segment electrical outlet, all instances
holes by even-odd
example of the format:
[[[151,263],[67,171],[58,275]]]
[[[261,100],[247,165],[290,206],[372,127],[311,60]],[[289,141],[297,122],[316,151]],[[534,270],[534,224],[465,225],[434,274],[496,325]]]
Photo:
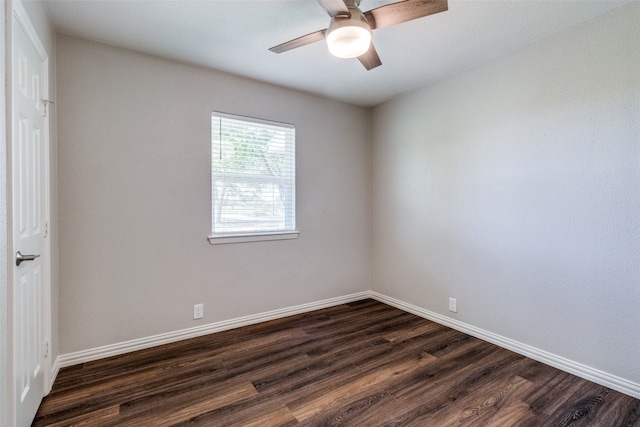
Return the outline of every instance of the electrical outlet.
[[[456,313],[457,313],[457,299],[455,298],[451,298],[450,296],[449,301],[449,311]]]
[[[199,319],[203,318],[203,304],[195,304],[193,308],[193,318],[195,319]]]

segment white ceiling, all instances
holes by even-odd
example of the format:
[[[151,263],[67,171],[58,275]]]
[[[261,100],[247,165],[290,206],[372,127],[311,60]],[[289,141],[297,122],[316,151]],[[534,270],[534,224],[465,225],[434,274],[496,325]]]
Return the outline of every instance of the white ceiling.
[[[317,2],[310,0],[45,0],[52,24],[61,32],[183,62],[212,68],[364,106],[376,105],[396,95],[422,87],[509,52],[622,5],[631,0],[551,0],[449,0],[449,11],[375,31],[372,38],[384,65],[367,72],[358,61],[334,58],[328,53],[324,41],[279,54],[271,53],[268,48],[294,38],[327,27],[329,18]],[[360,7],[364,11],[395,1],[363,0]]]

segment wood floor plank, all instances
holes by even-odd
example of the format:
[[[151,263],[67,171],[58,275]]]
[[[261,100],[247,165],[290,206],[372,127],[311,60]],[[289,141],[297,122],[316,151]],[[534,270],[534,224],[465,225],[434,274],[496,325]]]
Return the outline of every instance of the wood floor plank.
[[[315,311],[69,367],[61,370],[50,394],[43,401],[32,426],[165,426],[284,427],[317,426],[365,427],[394,426],[531,426],[615,426],[640,427],[640,400],[579,378],[454,330],[372,300],[364,300]]]
[[[121,403],[121,418],[134,418],[140,414],[144,415],[155,412],[161,412],[163,408],[169,408],[175,410],[196,401],[205,396],[218,396],[222,391],[237,394],[244,390],[252,396],[255,389],[246,379],[226,375],[212,378],[194,376],[191,381],[172,381],[164,387],[154,386],[144,394],[138,395],[130,395],[128,400]]]
[[[405,360],[399,363],[395,363],[373,371],[369,371],[361,375],[355,376],[347,382],[336,387],[334,381],[327,381],[323,387],[316,387],[308,392],[302,397],[292,401],[287,405],[292,411],[297,420],[302,421],[330,407],[341,406],[340,400],[347,400],[352,396],[359,393],[361,390],[376,389],[382,384],[396,377],[407,375],[412,371],[435,359],[436,358],[426,358],[417,360],[413,359]]]
[[[150,381],[157,378],[157,373],[154,371],[146,371],[135,375],[127,376],[122,376],[115,380],[107,383],[93,384],[86,387],[82,387],[70,393],[54,393],[43,401],[39,409],[39,414],[43,415],[47,415],[56,411],[65,411],[77,405],[77,402],[81,402],[84,407],[90,406],[95,407],[97,405],[96,401],[100,400],[106,406],[111,406],[105,402],[104,396],[109,393],[121,393],[130,388],[135,387],[146,381]]]
[[[92,427],[108,425],[118,421],[119,415],[119,406],[112,406],[105,408],[90,412],[50,424],[46,424],[50,427],[75,427],[92,426]]]
[[[315,413],[312,417],[302,420],[299,425],[306,426],[341,426],[382,425],[385,421],[389,421],[393,418],[393,413],[388,413],[388,418],[384,412],[378,411],[382,406],[394,400],[392,395],[382,387],[363,390],[356,393],[343,396],[332,405],[330,405]],[[366,414],[376,413],[376,420],[366,420]]]
[[[382,336],[387,340],[395,343],[404,341],[415,337],[422,336],[427,333],[443,329],[442,326],[434,322],[430,322],[426,323],[422,322],[416,322],[414,326],[409,326],[408,328],[398,329],[393,331],[385,332]]]
[[[546,421],[548,424],[560,427],[577,426],[587,426],[597,419],[601,409],[608,400],[612,391],[604,387],[593,384],[589,384],[580,391],[579,395],[575,395],[570,398],[565,400],[563,405],[551,414]]]
[[[598,416],[598,420],[610,420],[618,422],[622,426],[640,426],[640,400],[624,395],[620,397],[613,395],[611,399],[608,400],[608,404]]]
[[[523,427],[531,427],[540,426],[541,422],[538,416],[534,414],[529,405],[521,401],[516,400],[498,410],[495,415],[488,420],[485,425],[488,427],[516,426]]]
[[[442,425],[443,427],[458,426],[487,425],[504,408],[509,406],[514,402],[520,402],[519,398],[529,389],[535,385],[519,376],[511,376],[495,381],[489,381],[455,403],[457,407],[465,408],[461,411],[452,410],[453,406],[448,406],[439,417],[446,420]]]
[[[192,393],[188,396],[183,396],[179,403],[171,402],[164,402],[165,404],[146,412],[140,413],[135,417],[128,417],[124,412],[121,425],[128,426],[152,425],[156,427],[168,427],[195,417],[212,410],[226,406],[234,402],[254,396],[258,393],[249,382],[243,382],[242,383],[218,388],[215,390],[209,390],[208,393]]]
[[[513,355],[498,349],[478,343],[481,352],[477,352],[473,362],[460,366],[457,361],[460,348],[449,358],[438,358],[437,362],[432,364],[417,377],[411,378],[393,390],[394,396],[409,410],[397,418],[402,423],[409,425],[413,422],[420,422],[426,425],[444,425],[453,420],[458,421],[464,411],[468,409],[470,402],[467,397],[471,395],[480,402],[486,399],[487,387],[494,386],[499,387],[503,379],[497,373],[500,369],[515,359]]]
[[[243,424],[243,427],[252,427],[275,426],[280,427],[291,426],[295,426],[299,424],[291,411],[287,407],[283,406],[274,410],[274,411],[259,415],[255,417]]]

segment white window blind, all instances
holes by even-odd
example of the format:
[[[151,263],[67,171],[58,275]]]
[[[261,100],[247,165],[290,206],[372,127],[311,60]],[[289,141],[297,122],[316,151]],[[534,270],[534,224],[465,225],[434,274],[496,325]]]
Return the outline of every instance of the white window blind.
[[[238,236],[281,233],[295,230],[295,129],[293,125],[213,112],[211,125],[212,139],[212,237]]]

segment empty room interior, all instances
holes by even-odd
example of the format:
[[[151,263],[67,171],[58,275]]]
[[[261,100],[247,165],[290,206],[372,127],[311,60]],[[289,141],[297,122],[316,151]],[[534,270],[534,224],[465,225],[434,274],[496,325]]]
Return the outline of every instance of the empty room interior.
[[[193,1],[11,0],[2,5],[3,109],[0,243],[5,261],[0,268],[0,427],[35,425],[351,425],[368,426],[521,425],[640,426],[640,1],[505,1],[443,0]],[[345,21],[370,34],[364,52],[339,59],[331,48]],[[33,230],[20,221],[33,206]],[[36,247],[26,235],[37,229]],[[29,74],[33,56],[38,77]],[[20,291],[32,282],[35,294]]]

